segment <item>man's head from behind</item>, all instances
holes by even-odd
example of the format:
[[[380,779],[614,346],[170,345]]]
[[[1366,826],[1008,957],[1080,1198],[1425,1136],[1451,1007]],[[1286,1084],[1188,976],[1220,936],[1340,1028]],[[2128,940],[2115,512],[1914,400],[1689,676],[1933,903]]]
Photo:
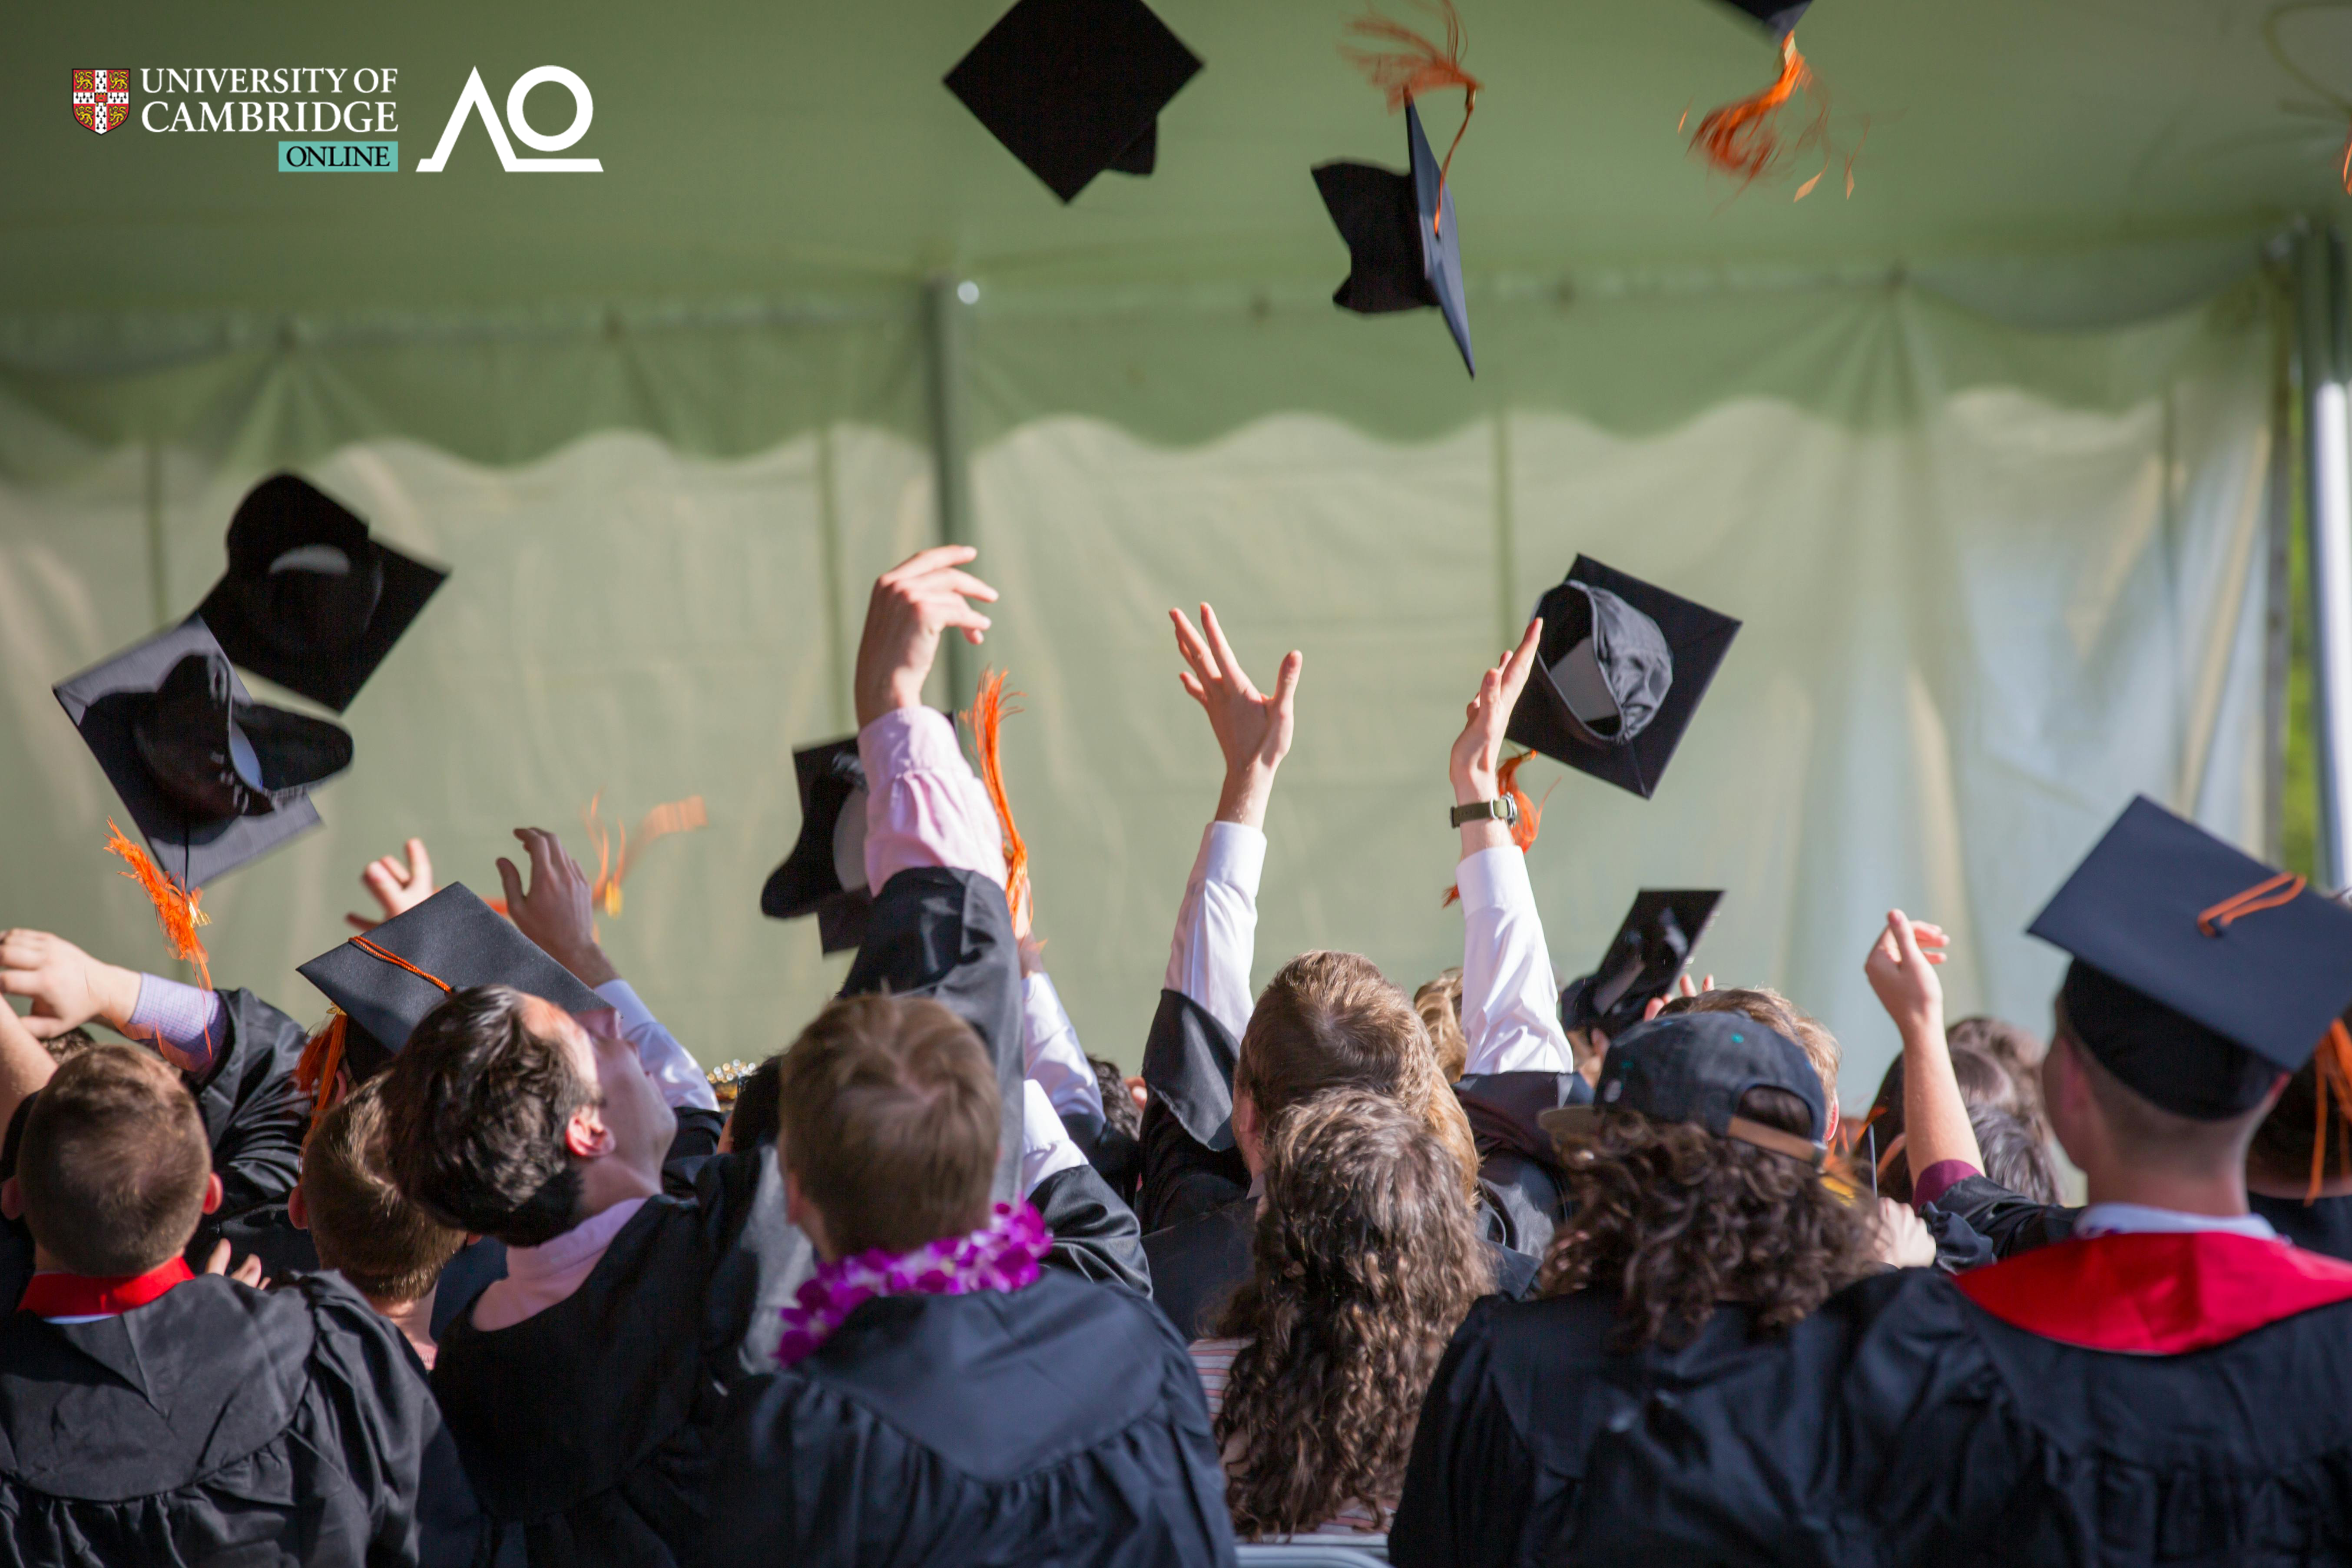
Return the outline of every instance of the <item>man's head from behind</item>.
[[[129,1046],[101,1045],[81,1051],[59,1066],[26,1116],[16,1175],[6,1194],[6,1212],[22,1215],[41,1250],[68,1272],[100,1277],[137,1276],[167,1262],[185,1247],[203,1214],[218,1207],[222,1186],[210,1169],[210,1149],[198,1107],[174,1070],[152,1053]]]
[[[659,1190],[660,1168],[675,1130],[675,1118],[631,1044],[613,1031],[590,1032],[580,1021],[543,1000],[503,985],[458,989],[421,1022],[382,1079],[389,1170],[401,1191],[441,1224],[521,1247],[540,1246],[573,1226],[601,1190],[646,1194]]]
[[[895,1254],[980,1227],[988,1218],[1001,1131],[999,1089],[991,1059],[969,1025],[937,1002],[869,994],[838,999],[821,1012],[782,1056],[780,1086],[781,1151],[793,1216],[827,1258],[874,1250]]]
[[[1415,1005],[1368,959],[1353,953],[1318,950],[1301,954],[1277,972],[1262,994],[1244,1031],[1235,1070],[1234,1127],[1237,1145],[1254,1172],[1262,1168],[1264,1133],[1294,1107],[1328,1089],[1350,1087],[1383,1094],[1422,1118],[1461,1165],[1466,1191],[1474,1191],[1478,1160],[1467,1120],[1443,1073],[1435,1048]]]
[[[464,1232],[436,1222],[394,1186],[387,1163],[381,1077],[369,1080],[330,1110],[304,1144],[299,1186],[292,1201],[298,1221],[310,1229],[322,1268],[339,1271],[370,1300],[390,1307],[419,1300],[433,1289],[442,1268],[464,1243]]]

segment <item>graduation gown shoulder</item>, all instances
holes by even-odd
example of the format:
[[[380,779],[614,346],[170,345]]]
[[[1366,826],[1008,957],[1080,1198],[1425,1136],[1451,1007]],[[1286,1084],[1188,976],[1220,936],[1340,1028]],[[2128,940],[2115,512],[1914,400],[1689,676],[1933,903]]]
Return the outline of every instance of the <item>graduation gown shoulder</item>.
[[[1181,1342],[1136,1297],[1049,1271],[1024,1291],[882,1298],[862,1304],[813,1357],[743,1384],[730,1398],[719,1442],[709,1554],[712,1563],[904,1568],[1041,1563],[1070,1568],[1166,1568],[1234,1561],[1220,1464],[1200,1385]]]
[[[431,1381],[482,1507],[502,1529],[523,1531],[533,1563],[663,1564],[697,1562],[708,1501],[709,1435],[724,1394],[746,1371],[746,1344],[770,1247],[792,1237],[752,1223],[765,1159],[759,1151],[704,1158],[668,1169],[676,1189],[648,1200],[620,1231],[574,1294],[518,1324],[485,1332],[462,1310],[443,1335]]]
[[[419,1481],[423,1456],[441,1427],[421,1369],[397,1334],[340,1278],[320,1275],[268,1293],[203,1276],[129,1313],[84,1324],[52,1324],[19,1312],[0,1321],[0,1563],[89,1565],[213,1563],[393,1564],[417,1562]]]
[[[1141,1069],[1149,1092],[1139,1138],[1139,1219],[1147,1234],[1195,1218],[1246,1195],[1252,1179],[1231,1132],[1232,1083],[1239,1045],[1213,1016],[1181,992],[1164,989],[1146,1042]]]
[[[282,1204],[298,1182],[302,1142],[308,1131],[311,1105],[293,1079],[308,1034],[292,1017],[244,989],[216,993],[224,1007],[226,1038],[206,1074],[186,1079],[202,1112],[225,1193],[218,1215],[228,1217],[273,1203]],[[198,1243],[210,1247],[201,1228]]]

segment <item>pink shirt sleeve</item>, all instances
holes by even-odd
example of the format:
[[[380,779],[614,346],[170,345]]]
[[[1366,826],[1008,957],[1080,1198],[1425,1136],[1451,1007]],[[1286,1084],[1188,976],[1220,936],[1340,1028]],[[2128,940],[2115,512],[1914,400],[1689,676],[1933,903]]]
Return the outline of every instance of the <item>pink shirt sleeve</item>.
[[[877,895],[897,872],[909,868],[936,866],[978,872],[1003,885],[1005,874],[1002,834],[991,802],[959,746],[952,720],[936,710],[921,706],[891,710],[862,729],[857,741],[868,790],[865,862],[868,888]]]
[[[1983,1173],[1965,1160],[1948,1159],[1932,1163],[1914,1183],[1914,1207],[1936,1203],[1961,1180]]]

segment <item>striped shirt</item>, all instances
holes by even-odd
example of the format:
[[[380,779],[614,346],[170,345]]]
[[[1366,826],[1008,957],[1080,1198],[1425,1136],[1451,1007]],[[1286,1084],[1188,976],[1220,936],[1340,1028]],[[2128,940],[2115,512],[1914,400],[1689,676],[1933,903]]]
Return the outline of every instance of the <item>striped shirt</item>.
[[[1240,1339],[1205,1339],[1194,1342],[1188,1347],[1204,1392],[1208,1410],[1213,1422],[1221,1411],[1235,1355],[1250,1342]],[[1383,1525],[1359,1502],[1350,1500],[1339,1512],[1311,1531],[1303,1531],[1289,1539],[1383,1536]]]

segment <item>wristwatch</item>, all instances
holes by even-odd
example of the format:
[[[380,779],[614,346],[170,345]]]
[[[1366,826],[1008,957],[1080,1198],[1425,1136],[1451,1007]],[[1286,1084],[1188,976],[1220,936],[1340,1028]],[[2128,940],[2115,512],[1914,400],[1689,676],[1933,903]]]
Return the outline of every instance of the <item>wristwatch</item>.
[[[1493,820],[1514,826],[1520,816],[1515,801],[1511,796],[1506,795],[1500,798],[1454,805],[1450,811],[1451,825],[1457,828],[1468,822]]]

